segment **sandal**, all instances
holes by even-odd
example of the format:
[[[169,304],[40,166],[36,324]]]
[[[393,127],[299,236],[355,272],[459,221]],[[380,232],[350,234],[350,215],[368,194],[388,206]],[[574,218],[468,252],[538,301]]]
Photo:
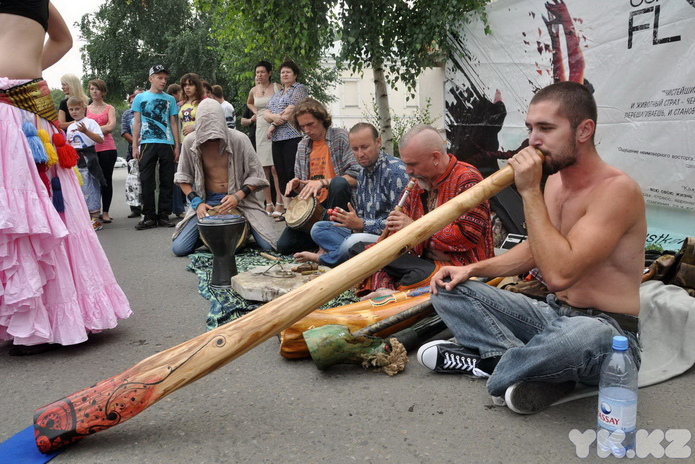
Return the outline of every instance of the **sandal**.
[[[265,208],[265,213],[269,216],[271,216],[273,212],[273,204],[271,203],[266,203]]]
[[[314,262],[305,262],[291,269],[294,272],[299,272],[314,271],[319,269],[318,263]]]
[[[281,217],[284,213],[285,212],[284,205],[281,203],[276,203],[275,208],[271,215],[271,216],[276,218]]]
[[[108,215],[105,219],[102,214],[101,216],[100,214],[99,218],[102,223],[112,223],[112,218],[109,216]]]

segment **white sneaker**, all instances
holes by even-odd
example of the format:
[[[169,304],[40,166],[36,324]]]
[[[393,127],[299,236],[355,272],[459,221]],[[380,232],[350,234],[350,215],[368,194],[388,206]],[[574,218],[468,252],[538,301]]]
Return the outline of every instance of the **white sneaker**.
[[[534,414],[543,411],[568,394],[575,388],[576,383],[573,381],[567,381],[559,383],[554,383],[539,381],[521,381],[507,388],[504,399],[508,408],[519,414]]]

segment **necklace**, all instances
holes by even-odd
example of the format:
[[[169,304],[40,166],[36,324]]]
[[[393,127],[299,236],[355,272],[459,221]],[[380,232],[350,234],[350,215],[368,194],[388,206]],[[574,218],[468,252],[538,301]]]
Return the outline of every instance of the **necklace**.
[[[273,83],[269,83],[265,88],[262,88],[259,83],[259,87],[261,88],[261,92],[262,96],[265,96],[266,92],[268,89],[272,84]]]

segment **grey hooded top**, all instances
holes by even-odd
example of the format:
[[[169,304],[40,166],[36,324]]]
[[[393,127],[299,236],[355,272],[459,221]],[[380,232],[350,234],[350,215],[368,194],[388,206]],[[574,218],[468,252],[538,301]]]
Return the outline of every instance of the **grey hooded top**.
[[[208,140],[219,139],[220,156],[228,156],[228,194],[235,193],[246,184],[259,190],[269,186],[260,163],[248,137],[239,131],[227,128],[223,108],[214,99],[206,98],[199,104],[196,114],[196,130],[185,137],[182,148],[177,171],[174,180],[178,184],[182,183],[191,184],[195,192],[205,201],[206,193],[202,159],[200,155],[200,145]],[[277,236],[272,221],[265,212],[262,202],[254,193],[240,201],[238,208],[251,227],[275,248],[277,243]],[[195,218],[195,211],[189,208],[184,219],[177,224],[173,237],[176,238],[187,222]]]

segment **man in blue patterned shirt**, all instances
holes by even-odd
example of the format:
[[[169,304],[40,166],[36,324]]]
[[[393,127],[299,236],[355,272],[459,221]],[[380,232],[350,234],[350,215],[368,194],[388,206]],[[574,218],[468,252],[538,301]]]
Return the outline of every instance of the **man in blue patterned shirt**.
[[[294,255],[296,261],[312,261],[327,266],[334,267],[347,259],[347,252],[351,246],[359,242],[375,243],[385,227],[385,221],[390,212],[395,208],[408,181],[404,163],[399,159],[388,155],[381,150],[381,140],[375,127],[367,123],[358,123],[349,131],[349,143],[355,159],[362,169],[357,178],[357,187],[354,197],[355,205],[348,203],[348,211],[337,207],[331,216],[332,221],[319,221],[311,228],[311,238],[320,246],[319,253],[301,252]]]

